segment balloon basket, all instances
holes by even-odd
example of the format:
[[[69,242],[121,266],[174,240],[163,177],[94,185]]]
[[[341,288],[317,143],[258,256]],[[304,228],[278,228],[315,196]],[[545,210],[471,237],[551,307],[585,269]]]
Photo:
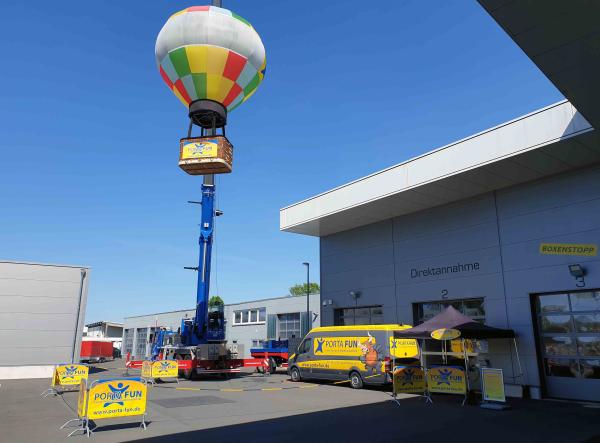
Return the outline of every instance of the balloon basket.
[[[233,147],[227,138],[223,135],[214,135],[210,136],[181,138],[180,143],[180,148],[179,167],[187,173],[191,175],[200,175],[230,173],[232,171],[233,151]]]

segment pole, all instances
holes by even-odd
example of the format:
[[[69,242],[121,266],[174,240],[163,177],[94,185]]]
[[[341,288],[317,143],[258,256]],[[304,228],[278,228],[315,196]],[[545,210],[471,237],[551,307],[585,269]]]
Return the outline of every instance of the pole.
[[[312,319],[310,315],[309,299],[310,297],[310,263],[304,261],[303,265],[306,266],[307,272],[306,295],[307,298],[306,303],[306,314],[307,330],[307,334],[312,328]]]

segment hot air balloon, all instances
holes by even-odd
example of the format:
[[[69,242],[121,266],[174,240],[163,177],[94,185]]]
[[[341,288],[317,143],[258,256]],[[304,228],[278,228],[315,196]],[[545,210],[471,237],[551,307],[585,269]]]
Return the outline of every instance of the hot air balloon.
[[[228,113],[247,100],[256,90],[264,78],[266,66],[265,50],[259,35],[248,21],[227,9],[214,6],[193,6],[176,13],[169,18],[158,35],[155,48],[156,61],[163,80],[181,102],[188,108],[190,127],[187,138],[181,140],[180,153],[180,167],[192,175],[210,173],[231,172],[232,147],[223,134]],[[202,138],[191,138],[192,123],[201,127]],[[222,128],[223,135],[215,138],[217,128]],[[204,139],[208,132],[213,137]]]

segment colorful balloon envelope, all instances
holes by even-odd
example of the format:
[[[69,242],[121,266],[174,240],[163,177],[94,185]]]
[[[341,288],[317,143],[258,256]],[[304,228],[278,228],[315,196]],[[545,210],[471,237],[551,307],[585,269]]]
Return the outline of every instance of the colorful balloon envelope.
[[[229,10],[212,6],[194,6],[173,14],[164,25],[157,38],[155,49],[156,59],[162,78],[178,99],[188,107],[196,100],[209,100],[219,103],[229,111],[234,109],[249,98],[255,91],[264,78],[266,67],[265,49],[259,36],[249,22]]]

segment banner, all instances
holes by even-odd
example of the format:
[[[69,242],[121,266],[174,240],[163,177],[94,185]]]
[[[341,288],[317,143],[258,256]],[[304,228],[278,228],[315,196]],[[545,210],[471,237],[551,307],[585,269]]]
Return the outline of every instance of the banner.
[[[396,366],[393,371],[393,385],[394,393],[422,393],[426,390],[425,375],[422,367],[418,366]]]
[[[87,397],[87,419],[96,419],[120,417],[145,414],[147,398],[147,384],[140,379],[134,378],[124,378],[120,379],[99,380],[91,385]]]
[[[390,352],[391,356],[395,356],[397,358],[417,358],[419,355],[419,351],[417,343],[415,339],[396,339],[392,336],[390,336],[389,339]]]
[[[434,393],[466,394],[466,380],[464,368],[453,366],[437,366],[427,370],[427,381],[428,391]]]
[[[481,368],[482,384],[483,384],[482,395],[484,401],[506,402],[504,387],[503,374],[502,369],[488,368]]]
[[[189,142],[183,145],[181,156],[181,160],[187,159],[202,158],[212,158],[217,157],[218,151],[218,139],[205,139],[207,140]]]
[[[153,362],[151,361],[145,360],[142,362],[141,373],[141,377],[146,378],[152,378],[152,366]]]
[[[573,244],[551,243],[541,243],[539,249],[539,253],[543,255],[559,255],[582,256],[586,256],[590,257],[598,255],[598,246],[595,244]]]
[[[152,371],[151,369],[152,378],[177,378],[179,369],[177,360],[161,360],[159,361],[154,361],[152,364]]]
[[[375,337],[369,335],[368,337],[352,337],[348,336],[334,337],[318,337],[313,340],[314,344],[314,356],[324,355],[347,356],[363,356],[365,347],[374,345],[376,341]]]
[[[54,370],[52,382],[52,386],[79,385],[82,380],[88,380],[89,366],[78,364],[62,364],[56,366]]]
[[[81,381],[79,391],[78,398],[77,413],[79,418],[82,418],[86,416],[87,396],[87,382],[85,379]]]

